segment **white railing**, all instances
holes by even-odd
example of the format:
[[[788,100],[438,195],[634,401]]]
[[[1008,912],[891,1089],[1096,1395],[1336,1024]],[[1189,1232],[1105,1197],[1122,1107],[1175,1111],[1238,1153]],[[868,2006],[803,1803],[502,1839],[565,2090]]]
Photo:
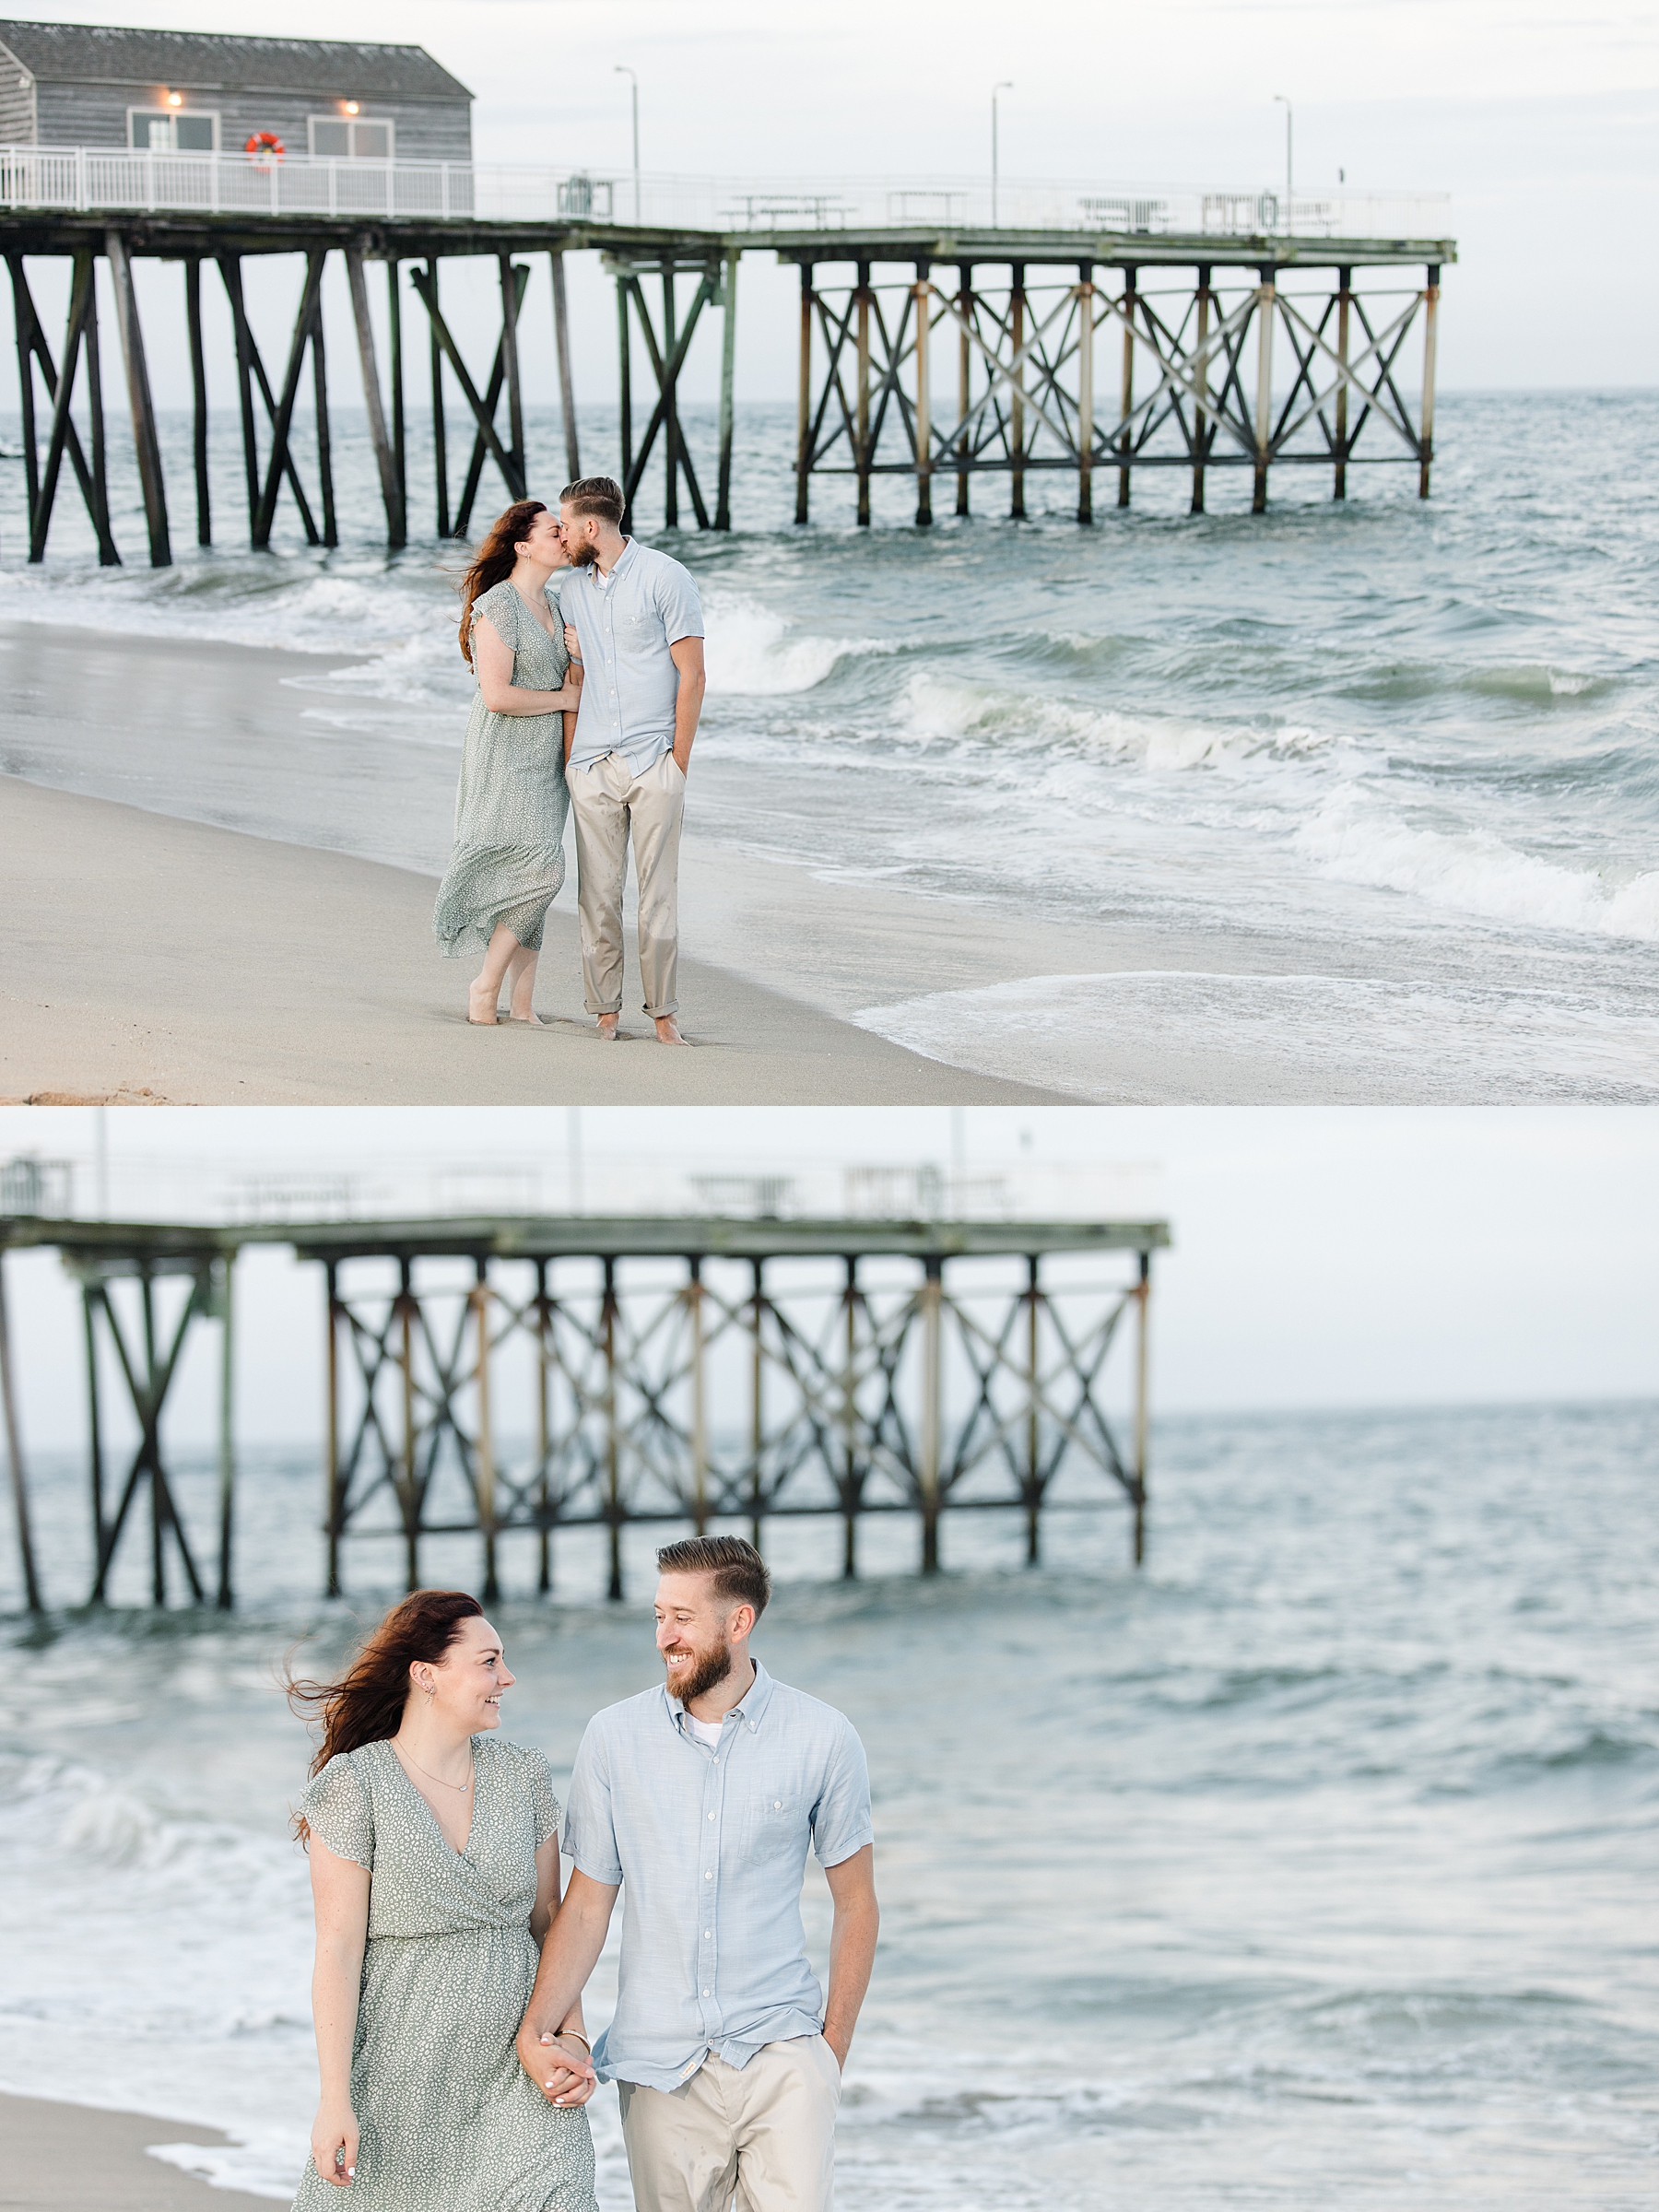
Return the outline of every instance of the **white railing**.
[[[1004,180],[994,194],[990,179],[739,179],[493,165],[321,160],[88,148],[0,147],[0,207],[40,210],[363,217],[382,219],[567,220],[740,234],[868,229],[947,233],[997,229],[1085,235],[1344,238],[1359,241],[1440,241],[1449,236],[1452,209],[1445,194],[1308,193],[1288,201],[1274,189],[1247,192],[1072,181]]]

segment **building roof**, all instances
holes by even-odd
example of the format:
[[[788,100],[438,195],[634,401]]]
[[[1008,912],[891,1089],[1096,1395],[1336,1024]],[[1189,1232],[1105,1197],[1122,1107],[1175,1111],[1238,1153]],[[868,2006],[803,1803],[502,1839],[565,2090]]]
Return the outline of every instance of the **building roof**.
[[[343,97],[471,100],[470,91],[418,46],[215,34],[0,19],[0,41],[38,81],[177,87],[182,89],[300,92]]]

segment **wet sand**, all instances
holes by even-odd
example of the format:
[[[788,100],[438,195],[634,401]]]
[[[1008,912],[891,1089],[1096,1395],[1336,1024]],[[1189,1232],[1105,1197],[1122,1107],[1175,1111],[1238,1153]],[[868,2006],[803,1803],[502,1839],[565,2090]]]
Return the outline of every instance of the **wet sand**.
[[[537,1002],[549,1029],[472,1027],[465,1018],[468,963],[441,959],[430,937],[433,879],[337,853],[310,850],[7,779],[0,783],[0,1100],[181,1103],[908,1103],[1047,1100],[1053,1094],[955,1070],[704,962],[681,961],[682,1025],[697,1049],[665,1049],[642,1014],[624,1008],[622,1043],[602,1043],[582,1007],[574,913],[549,914]]]
[[[215,2187],[147,2153],[149,2146],[186,2144],[212,2147],[227,2141],[220,2132],[171,2120],[0,2094],[0,2212],[268,2212],[273,2200]]]

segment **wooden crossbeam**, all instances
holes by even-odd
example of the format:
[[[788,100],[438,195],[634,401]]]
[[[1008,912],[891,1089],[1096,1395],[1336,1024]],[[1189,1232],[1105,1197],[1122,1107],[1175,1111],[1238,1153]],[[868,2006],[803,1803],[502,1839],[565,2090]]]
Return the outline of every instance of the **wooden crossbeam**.
[[[145,510],[152,569],[171,566],[171,547],[163,471],[130,257],[123,234],[112,229],[106,233],[105,251],[111,273],[134,434],[135,456]]]
[[[465,535],[486,455],[494,459],[512,501],[525,498],[525,481],[521,458],[502,444],[493,419],[506,375],[505,329],[497,346],[485,392],[481,398],[440,307],[435,264],[426,271],[411,269],[411,281],[427,312],[433,345],[451,368],[476,422],[474,450],[454,522],[453,536]],[[516,265],[513,279],[515,322],[530,276],[528,265]]]
[[[253,524],[253,543],[255,549],[268,549],[282,477],[292,473],[288,438],[307,345],[315,341],[318,305],[325,256],[324,250],[313,250],[307,255],[307,271],[294,325],[281,394],[272,417],[270,451],[265,478]]]
[[[88,248],[75,256],[71,300],[61,369],[55,369],[24,276],[21,256],[11,257],[15,304],[29,326],[29,342],[22,350],[40,366],[53,401],[46,461],[30,504],[29,561],[38,565],[43,558],[63,458],[66,451],[98,540],[100,566],[121,565],[111,529],[104,482],[100,388],[95,380],[94,355],[88,351],[88,391],[91,403],[92,465],[88,465],[69,410],[80,354],[88,324],[97,331],[92,255]],[[34,453],[32,392],[26,366],[22,382],[30,394],[29,452]]]

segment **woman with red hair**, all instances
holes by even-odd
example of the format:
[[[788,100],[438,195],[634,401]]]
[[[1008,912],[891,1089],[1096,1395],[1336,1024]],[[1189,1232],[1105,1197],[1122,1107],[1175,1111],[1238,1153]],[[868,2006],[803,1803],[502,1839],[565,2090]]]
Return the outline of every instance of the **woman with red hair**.
[[[558,600],[547,589],[554,572],[570,565],[556,516],[539,500],[518,500],[492,524],[463,579],[459,646],[478,684],[466,730],[457,798],[453,851],[438,895],[433,927],[445,958],[482,952],[482,965],[469,990],[468,1021],[494,1026],[504,982],[512,1019],[539,1027],[532,997],[546,914],[564,878],[563,835],[568,808],[564,765],[567,712],[572,719],[580,698],[581,668],[571,671]]]
[[[579,2002],[569,2009],[547,2050],[547,2088],[524,2075],[513,2047],[546,1935],[559,1909],[559,1808],[545,1756],[498,1738],[500,1698],[512,1684],[499,1638],[476,1600],[461,1591],[416,1591],[385,1617],[336,1681],[290,1683],[291,1701],[321,1716],[322,1738],[294,1823],[309,1852],[317,1931],[312,1997],[322,2092],[295,2212],[320,2212],[348,2189],[359,2212],[594,2212],[594,2153],[584,2105],[595,2084]]]

